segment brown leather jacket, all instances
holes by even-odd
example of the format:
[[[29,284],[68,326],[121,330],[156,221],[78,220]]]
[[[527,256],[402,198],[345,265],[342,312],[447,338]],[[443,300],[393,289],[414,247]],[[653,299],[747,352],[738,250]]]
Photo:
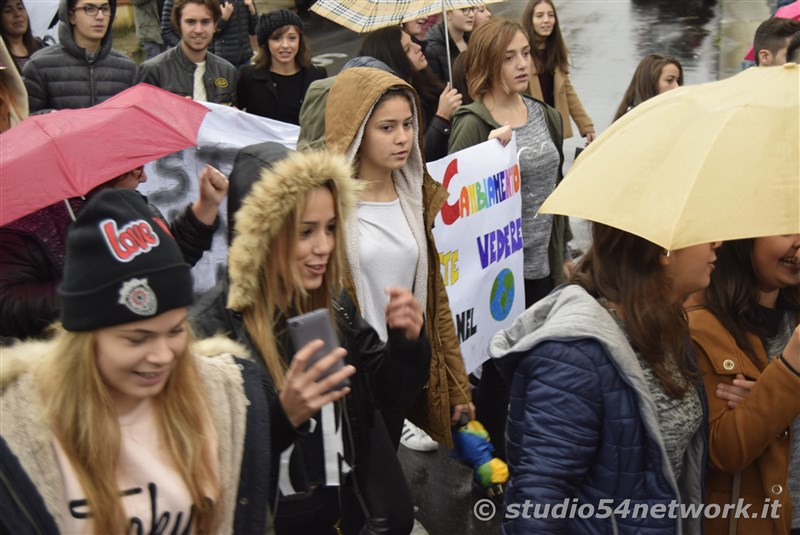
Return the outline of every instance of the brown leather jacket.
[[[787,481],[791,439],[789,425],[800,413],[800,377],[777,358],[769,360],[762,343],[755,335],[751,335],[751,343],[758,353],[756,362],[737,346],[733,337],[708,309],[699,305],[688,309],[689,327],[707,394],[709,410],[709,464],[707,472],[706,503],[726,504],[734,502],[732,495],[734,474],[741,473],[740,497],[751,506],[748,512],[752,517],[756,512],[760,518],[738,518],[737,534],[788,535],[791,526],[792,508]],[[728,409],[726,401],[715,396],[717,383],[731,383],[739,373],[757,382],[746,398],[734,410]],[[718,518],[705,520],[705,533],[728,535],[730,518]],[[765,501],[780,501],[779,519],[763,518]]]

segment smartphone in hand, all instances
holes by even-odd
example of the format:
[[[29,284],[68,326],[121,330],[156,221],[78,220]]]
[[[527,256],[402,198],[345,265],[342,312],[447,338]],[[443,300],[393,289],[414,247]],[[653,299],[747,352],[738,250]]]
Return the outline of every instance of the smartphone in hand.
[[[328,308],[320,308],[305,314],[289,318],[287,323],[291,339],[294,346],[295,352],[314,340],[321,339],[324,343],[323,347],[314,352],[309,359],[306,366],[306,370],[318,361],[340,346],[339,341],[335,332]],[[343,360],[339,360],[315,380],[320,381],[332,374],[342,369],[344,365]],[[348,377],[332,388],[337,390],[351,385]]]

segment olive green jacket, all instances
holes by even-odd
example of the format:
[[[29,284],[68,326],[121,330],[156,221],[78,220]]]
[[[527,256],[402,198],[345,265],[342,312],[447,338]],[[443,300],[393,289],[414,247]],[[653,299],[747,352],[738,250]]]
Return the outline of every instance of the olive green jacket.
[[[455,111],[449,145],[449,153],[453,153],[486,141],[491,131],[501,127],[481,101],[476,101],[468,105],[460,107]],[[565,278],[564,273],[564,262],[567,255],[567,244],[573,237],[568,217],[561,215],[553,215],[552,232],[548,252],[551,276],[555,284],[563,282]],[[530,99],[543,106],[548,129],[559,154],[560,159],[556,184],[560,183],[563,177],[563,133],[561,116],[557,110],[538,100],[525,96],[526,99]]]

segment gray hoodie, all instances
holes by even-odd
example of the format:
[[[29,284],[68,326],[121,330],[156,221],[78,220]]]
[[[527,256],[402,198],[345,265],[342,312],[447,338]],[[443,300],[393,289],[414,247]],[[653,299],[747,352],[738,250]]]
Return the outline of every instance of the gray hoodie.
[[[535,503],[553,495],[543,482],[551,479],[568,480],[574,474],[575,480],[563,485],[564,496],[597,505],[597,498],[612,498],[617,504],[625,499],[652,504],[678,499],[685,504],[701,504],[705,461],[706,437],[704,424],[694,436],[686,452],[684,472],[680,481],[676,481],[667,456],[658,421],[658,411],[646,382],[640,363],[625,335],[606,309],[578,285],[566,285],[559,288],[518,317],[509,328],[498,333],[490,342],[489,353],[511,386],[511,406],[509,411],[508,446],[512,478],[507,496],[508,504],[532,499]],[[648,519],[641,525],[625,525],[629,519],[610,518],[615,532],[644,533],[648,528],[659,529]],[[595,532],[602,520],[577,521],[566,519],[570,532]],[[675,523],[675,533],[700,533],[700,518]],[[533,467],[529,461],[538,454],[527,449],[532,443],[549,452],[552,459]],[[515,533],[521,522],[528,529],[542,529],[534,519],[511,521],[504,531]],[[594,406],[603,422],[594,421],[590,411],[575,415],[575,408],[583,410],[586,405]],[[556,399],[565,413],[541,414]],[[572,474],[558,472],[576,464],[581,465],[583,472]],[[584,444],[582,439],[593,434],[586,430],[597,431],[596,443]],[[647,440],[632,439],[641,428]],[[566,421],[587,423],[586,429],[574,424],[563,425]],[[619,474],[620,464],[631,473]],[[589,379],[575,381],[575,376],[581,374]],[[592,452],[591,458],[576,458],[588,452]],[[653,465],[654,458],[660,458],[660,465]],[[564,436],[564,428],[575,435]],[[545,361],[552,365],[536,367]],[[615,427],[615,420],[623,424]],[[589,400],[578,399],[589,395]]]

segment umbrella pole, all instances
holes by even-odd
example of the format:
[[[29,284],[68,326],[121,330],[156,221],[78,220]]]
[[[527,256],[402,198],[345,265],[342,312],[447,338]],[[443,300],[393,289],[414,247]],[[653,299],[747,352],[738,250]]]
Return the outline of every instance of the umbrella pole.
[[[64,199],[63,201],[66,207],[72,221],[74,222],[76,219],[76,217],[70,203],[68,199]]]
[[[448,73],[448,80],[449,78],[451,89],[453,86],[452,67],[451,63],[450,48],[450,38],[448,26],[447,21],[446,4],[446,0],[441,0],[442,4],[442,12],[444,28],[446,48],[446,53]]]

